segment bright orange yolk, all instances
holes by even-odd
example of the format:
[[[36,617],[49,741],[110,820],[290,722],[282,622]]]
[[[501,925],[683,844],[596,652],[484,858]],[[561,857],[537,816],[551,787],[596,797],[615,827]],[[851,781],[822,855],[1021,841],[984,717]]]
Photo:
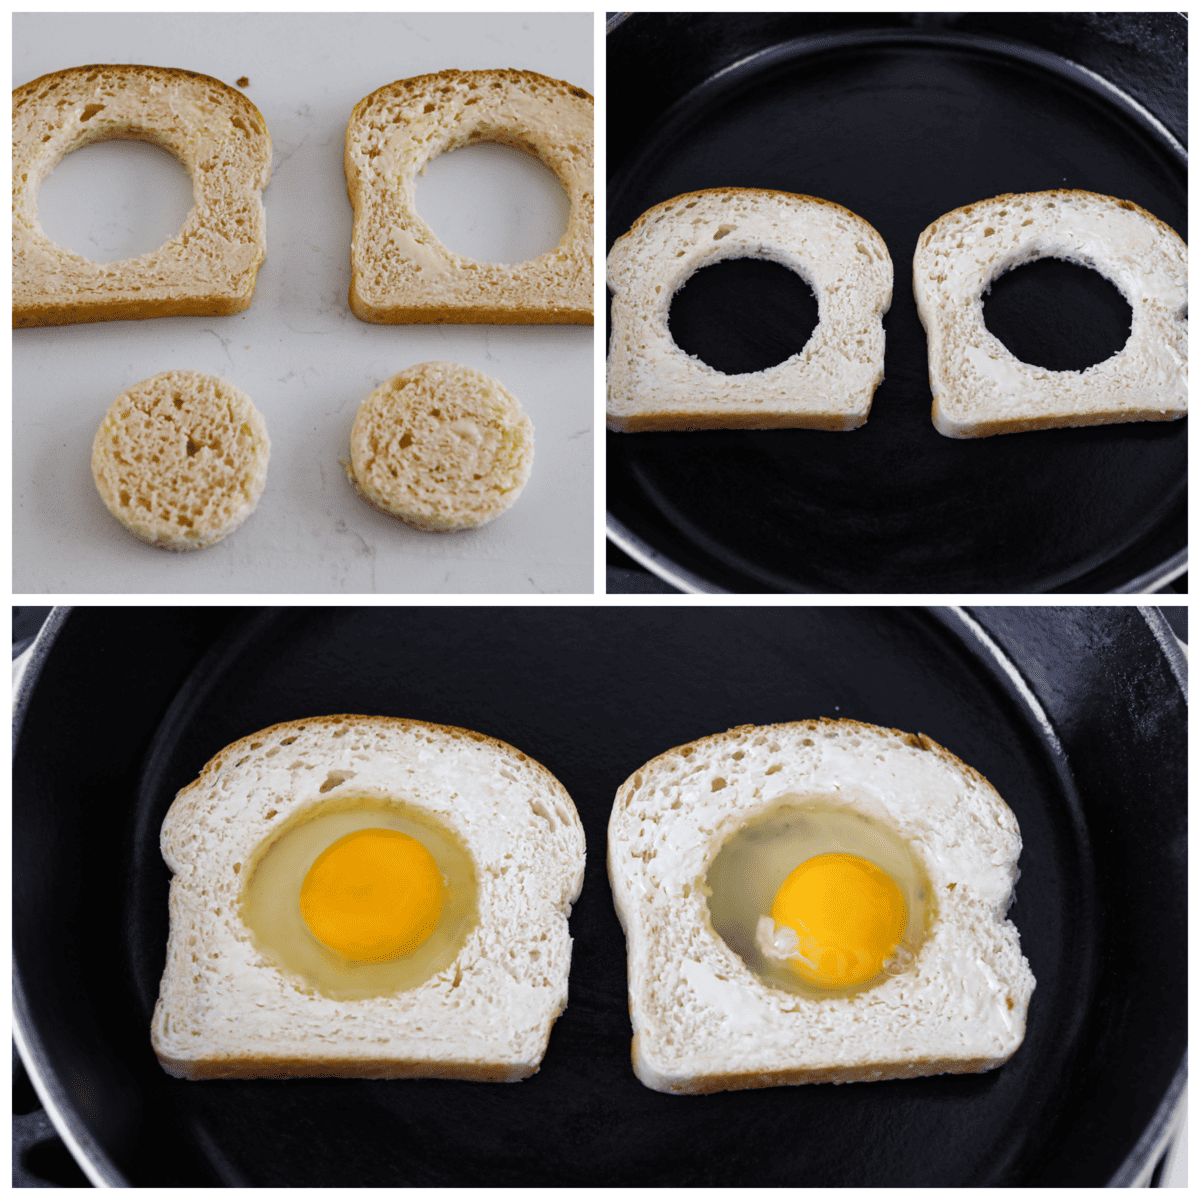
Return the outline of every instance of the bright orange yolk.
[[[799,940],[788,961],[794,970],[810,983],[825,987],[848,987],[871,980],[883,970],[883,963],[906,930],[907,908],[898,886],[887,873],[861,857],[842,853],[819,855],[802,863],[788,876],[774,898],[771,915],[777,927],[785,926],[793,930]]]
[[[443,903],[442,875],[432,855],[421,842],[405,834],[389,829],[367,829],[353,832],[333,843],[316,859],[303,881],[300,898],[301,915],[313,934],[323,945],[353,961],[372,962],[386,961],[408,953],[425,941],[437,926]]]

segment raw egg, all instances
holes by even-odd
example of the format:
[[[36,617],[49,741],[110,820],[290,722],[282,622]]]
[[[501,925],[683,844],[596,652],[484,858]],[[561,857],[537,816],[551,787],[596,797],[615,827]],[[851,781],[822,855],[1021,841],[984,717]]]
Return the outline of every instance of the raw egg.
[[[257,948],[298,983],[337,1000],[389,995],[418,985],[452,963],[477,918],[477,884],[471,858],[451,832],[425,813],[396,800],[358,795],[319,805],[299,813],[254,854],[241,898],[241,914]]]
[[[933,917],[928,880],[911,848],[896,832],[866,814],[816,798],[791,798],[744,825],[723,845],[707,871],[703,885],[714,930],[766,984],[810,997],[846,994],[875,985],[911,967]]]

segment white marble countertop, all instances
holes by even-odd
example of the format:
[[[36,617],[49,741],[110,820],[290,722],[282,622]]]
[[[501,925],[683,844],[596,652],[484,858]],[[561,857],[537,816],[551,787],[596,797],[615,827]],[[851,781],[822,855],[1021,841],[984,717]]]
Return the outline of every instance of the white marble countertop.
[[[593,90],[593,14],[23,14],[13,18],[13,85],[65,67],[96,62],[132,62],[197,70],[243,88],[265,117],[273,142],[272,179],[264,194],[269,248],[250,310],[233,317],[127,321],[13,331],[13,587],[16,594],[225,593],[591,593],[593,589],[594,330],[589,327],[487,326],[375,326],[358,321],[347,307],[351,214],[341,162],[345,127],[354,103],[393,80],[449,68],[512,67],[537,71]],[[212,548],[189,554],[166,553],[136,541],[103,509],[89,467],[92,438],[111,402],[127,387],[171,367],[220,374],[249,394],[266,419],[273,446],[267,488],[257,510],[239,530]],[[534,423],[536,451],[532,479],[514,509],[479,530],[447,535],[421,533],[374,510],[354,494],[341,466],[357,406],[380,382],[412,364],[439,359],[471,365],[495,377],[519,398]],[[42,187],[39,213],[49,235],[98,261],[112,261],[154,248],[178,229],[192,201],[188,173],[164,151],[141,142],[105,142],[67,156]],[[536,160],[508,147],[480,144],[436,159],[418,182],[417,203],[439,237],[454,250],[491,261],[521,261],[554,245],[565,227],[568,204],[556,177]]]

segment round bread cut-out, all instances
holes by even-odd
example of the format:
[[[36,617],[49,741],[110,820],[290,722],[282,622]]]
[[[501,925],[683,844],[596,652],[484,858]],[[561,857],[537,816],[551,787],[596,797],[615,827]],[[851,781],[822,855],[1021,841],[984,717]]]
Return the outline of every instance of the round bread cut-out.
[[[920,236],[914,259],[913,292],[927,336],[933,424],[945,437],[968,438],[1058,427],[1181,418],[1187,407],[1187,246],[1172,229],[1132,202],[1074,189],[1005,195],[961,207],[936,219]],[[1020,361],[984,325],[983,298],[995,278],[1016,267],[1048,256],[1096,269],[1119,289],[1132,309],[1131,331],[1123,349],[1106,360],[1080,371],[1056,371]]]
[[[182,70],[132,65],[92,65],[45,75],[13,91],[13,327],[43,326],[181,315],[226,315],[246,310],[252,300],[258,270],[265,258],[265,215],[260,195],[270,178],[271,143],[263,116],[245,96],[212,77]],[[52,241],[42,230],[36,213],[39,186],[66,152],[106,139],[145,140],[171,151],[192,176],[196,202],[179,233],[155,251],[117,262],[98,264]]]
[[[109,512],[139,539],[167,550],[184,551],[210,546],[238,528],[255,508],[265,486],[270,450],[265,422],[247,395],[222,378],[193,371],[179,370],[161,373],[123,392],[111,406],[93,441],[92,474],[101,497]]]
[[[411,367],[381,384],[361,405],[351,431],[351,479],[369,503],[419,529],[442,532],[473,528],[496,518],[515,503],[531,474],[534,444],[533,425],[515,397],[485,373],[453,363],[433,362]]]
[[[362,320],[375,323],[593,324],[593,98],[581,88],[531,72],[514,70],[449,71],[398,81],[373,92],[355,106],[346,134],[344,165],[354,216],[351,249],[350,309]],[[509,265],[478,262],[447,249],[415,210],[415,178],[436,155],[479,141],[499,142],[535,155],[558,176],[571,204],[567,230],[556,248],[524,263]]]
[[[612,331],[608,361],[607,426],[616,431],[799,427],[835,430],[855,429],[867,420],[874,391],[883,378],[884,338],[882,319],[892,300],[892,264],[882,237],[866,221],[836,203],[803,195],[760,189],[714,189],[681,195],[651,208],[615,243],[608,257],[608,284],[612,292]],[[671,337],[668,321],[673,296],[698,269],[728,258],[768,258],[796,272],[810,285],[818,304],[819,322],[803,349],[770,369],[728,376],[683,351]]]

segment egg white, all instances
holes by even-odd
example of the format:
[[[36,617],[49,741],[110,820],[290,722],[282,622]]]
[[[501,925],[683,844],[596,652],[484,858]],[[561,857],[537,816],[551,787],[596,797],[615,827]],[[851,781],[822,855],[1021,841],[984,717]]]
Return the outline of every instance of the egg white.
[[[471,857],[455,838],[428,815],[398,801],[354,795],[317,805],[300,812],[256,851],[248,865],[248,877],[240,896],[240,913],[257,949],[290,977],[301,990],[312,989],[332,999],[343,1000],[382,996],[413,988],[453,963],[467,936],[477,921],[477,882]],[[325,849],[349,833],[370,828],[393,829],[419,840],[431,854],[441,871],[445,890],[441,916],[433,933],[410,953],[384,962],[355,962],[322,945],[307,926],[300,911],[300,890],[310,867]]]
[[[903,838],[878,820],[846,806],[833,797],[785,796],[767,811],[747,822],[722,845],[700,883],[713,929],[760,980],[769,986],[812,998],[847,995],[873,987],[890,977],[888,971],[848,989],[820,988],[804,980],[783,960],[767,958],[759,944],[759,922],[769,917],[774,896],[788,876],[801,863],[821,854],[850,853],[873,863],[893,879],[904,898],[908,919],[893,974],[911,966],[934,919],[933,890],[915,852]]]

